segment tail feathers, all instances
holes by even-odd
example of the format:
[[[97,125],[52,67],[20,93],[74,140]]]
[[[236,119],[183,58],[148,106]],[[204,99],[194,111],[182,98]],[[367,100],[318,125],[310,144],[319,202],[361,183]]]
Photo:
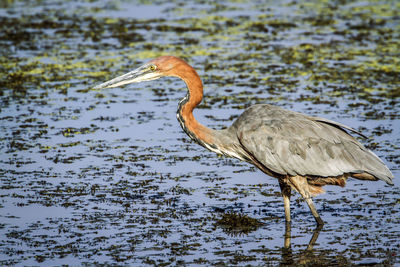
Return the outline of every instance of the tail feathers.
[[[348,176],[350,176],[357,179],[362,180],[376,181],[381,180],[385,181],[388,185],[393,185],[392,178],[393,180],[393,176],[389,176],[384,173],[376,173],[372,174],[365,172],[358,173],[353,173],[350,175],[344,175],[336,177],[319,177],[310,179],[307,179],[309,191],[310,195],[313,197],[326,192],[321,186],[330,185],[335,185],[345,187]],[[391,174],[390,172],[389,170],[389,174]]]
[[[394,185],[392,179],[393,181],[394,176],[393,175],[389,169],[384,163],[375,153],[368,149],[366,154],[370,156],[365,158],[363,173],[362,171],[360,179],[352,174],[352,176],[358,179],[365,180],[377,180],[377,179],[381,180],[385,181],[386,183],[390,185]],[[371,177],[368,176],[372,176],[376,179],[367,179]]]
[[[361,173],[357,173],[350,175],[353,177],[360,180],[369,180],[373,181],[382,180],[386,182],[386,183],[390,185],[394,185],[393,180],[392,182],[393,176],[393,175],[390,176],[385,173],[376,173],[376,172],[372,174],[365,172]],[[391,174],[390,172],[389,170],[389,174]]]

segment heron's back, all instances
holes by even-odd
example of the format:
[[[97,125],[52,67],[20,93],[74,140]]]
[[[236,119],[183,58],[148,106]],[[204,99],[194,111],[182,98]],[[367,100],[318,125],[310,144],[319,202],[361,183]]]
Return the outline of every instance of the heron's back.
[[[335,177],[348,174],[368,174],[387,183],[392,184],[393,175],[383,162],[371,151],[366,148],[344,129],[358,132],[346,126],[329,120],[309,116],[270,105],[254,105],[246,110],[232,125],[228,130],[236,135],[243,149],[269,170],[276,174],[293,176],[297,175],[317,177]]]

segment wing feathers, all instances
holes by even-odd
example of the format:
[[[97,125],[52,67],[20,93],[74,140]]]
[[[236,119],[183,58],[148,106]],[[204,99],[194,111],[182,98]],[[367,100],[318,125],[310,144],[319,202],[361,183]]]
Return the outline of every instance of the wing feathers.
[[[276,173],[293,175],[331,177],[354,173],[368,173],[390,184],[393,176],[389,170],[379,158],[346,132],[343,128],[362,135],[362,134],[351,128],[335,122],[321,118],[315,118],[269,105],[255,105],[246,110],[234,123],[231,128],[235,131],[241,145],[248,152],[266,167]]]

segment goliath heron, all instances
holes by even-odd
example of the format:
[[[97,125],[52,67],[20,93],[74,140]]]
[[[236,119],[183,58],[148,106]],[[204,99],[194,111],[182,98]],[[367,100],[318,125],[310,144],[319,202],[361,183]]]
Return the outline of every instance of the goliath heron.
[[[96,86],[95,89],[110,88],[132,83],[154,80],[164,76],[171,76],[181,78],[186,84],[189,93],[179,102],[177,118],[184,131],[197,143],[212,151],[227,156],[234,157],[254,165],[266,174],[278,179],[284,202],[285,217],[288,224],[291,220],[290,209],[290,198],[292,189],[298,192],[306,201],[318,225],[322,225],[323,221],[319,215],[312,201],[312,197],[323,192],[322,185],[338,185],[343,187],[349,177],[364,180],[383,180],[388,184],[392,185],[393,174],[377,156],[354,138],[347,131],[362,135],[357,131],[345,125],[324,118],[308,116],[303,114],[283,109],[274,105],[260,104],[251,106],[238,117],[229,128],[218,130],[208,128],[199,123],[194,117],[192,112],[201,101],[203,97],[203,87],[201,79],[195,70],[182,59],[172,56],[161,56],[128,73]]]

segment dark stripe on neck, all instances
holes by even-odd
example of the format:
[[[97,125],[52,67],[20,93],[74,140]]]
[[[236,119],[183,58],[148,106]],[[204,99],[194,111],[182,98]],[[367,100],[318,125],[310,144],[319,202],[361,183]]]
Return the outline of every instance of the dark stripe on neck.
[[[202,146],[207,148],[207,145],[206,147],[205,142],[197,138],[195,134],[186,127],[185,120],[182,115],[182,110],[185,105],[189,102],[190,98],[190,92],[188,91],[186,95],[183,99],[181,99],[178,106],[177,115],[177,119],[185,133],[193,140]]]

